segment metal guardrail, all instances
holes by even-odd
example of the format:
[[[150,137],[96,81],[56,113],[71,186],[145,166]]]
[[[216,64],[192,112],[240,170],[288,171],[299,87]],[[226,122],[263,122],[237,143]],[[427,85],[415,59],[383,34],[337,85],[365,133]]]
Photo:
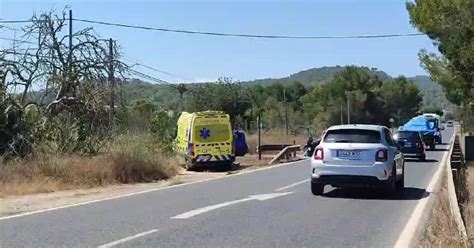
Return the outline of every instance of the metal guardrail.
[[[285,148],[285,147],[292,146],[291,144],[267,144],[265,145],[261,145],[256,147],[257,152],[259,153],[267,151],[279,151]]]
[[[459,138],[456,134],[455,139],[449,151],[450,156],[447,161],[446,171],[447,175],[447,183],[449,202],[450,206],[450,210],[456,224],[461,237],[467,241],[468,235],[467,237],[466,227],[462,218],[461,211],[459,205],[457,193],[455,185],[459,183],[461,170],[463,169],[464,163],[462,151],[459,142]]]
[[[278,161],[285,157],[288,159],[291,153],[295,153],[295,152],[300,150],[300,145],[294,145],[290,146],[287,146],[278,153],[269,163],[269,165],[273,164]]]

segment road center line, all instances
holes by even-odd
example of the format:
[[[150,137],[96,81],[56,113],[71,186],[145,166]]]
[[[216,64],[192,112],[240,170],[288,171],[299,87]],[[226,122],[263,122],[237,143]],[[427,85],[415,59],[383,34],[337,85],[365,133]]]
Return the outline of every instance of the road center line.
[[[263,201],[279,197],[293,193],[294,192],[285,192],[283,193],[272,193],[268,194],[252,195],[246,198],[241,199],[212,205],[196,209],[171,217],[171,219],[187,219],[195,216],[201,214],[217,209],[231,205],[248,201],[254,200]]]
[[[306,182],[310,181],[310,179],[306,179],[301,181],[285,186],[277,189],[274,191],[280,191],[285,190],[292,187],[296,186],[300,184],[306,183]]]
[[[107,248],[133,240],[150,234],[154,233],[158,231],[157,229],[153,229],[148,231],[140,233],[121,239],[96,247],[99,248]]]
[[[236,200],[222,203],[209,206],[193,210],[186,212],[182,214],[177,215],[171,218],[172,219],[187,219],[200,214],[214,210],[220,208],[238,203],[249,201],[254,199],[250,198],[243,198],[245,199]]]

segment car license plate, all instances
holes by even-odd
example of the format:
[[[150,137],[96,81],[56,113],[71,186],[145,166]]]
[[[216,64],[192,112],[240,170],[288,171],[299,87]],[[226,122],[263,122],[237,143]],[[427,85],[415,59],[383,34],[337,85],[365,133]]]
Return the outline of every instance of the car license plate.
[[[410,143],[405,143],[405,147],[412,147],[412,144]]]
[[[360,152],[358,151],[348,151],[340,150],[338,151],[337,152],[337,157],[346,158],[358,158],[360,156]]]

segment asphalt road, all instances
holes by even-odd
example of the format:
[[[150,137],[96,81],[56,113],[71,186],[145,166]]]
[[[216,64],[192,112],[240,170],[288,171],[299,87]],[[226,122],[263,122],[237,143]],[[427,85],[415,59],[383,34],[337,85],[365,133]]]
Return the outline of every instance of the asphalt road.
[[[406,161],[405,173],[406,190],[388,199],[381,199],[368,189],[350,190],[341,190],[327,187],[325,196],[314,196],[310,193],[309,176],[309,161],[306,161],[200,183],[186,185],[115,199],[7,219],[0,219],[0,247],[98,247],[185,247],[393,247],[419,200],[430,195],[425,189],[448,149],[448,145],[438,145],[436,151],[428,152],[427,162]],[[453,128],[448,128],[444,132],[443,142],[448,143],[453,133]]]

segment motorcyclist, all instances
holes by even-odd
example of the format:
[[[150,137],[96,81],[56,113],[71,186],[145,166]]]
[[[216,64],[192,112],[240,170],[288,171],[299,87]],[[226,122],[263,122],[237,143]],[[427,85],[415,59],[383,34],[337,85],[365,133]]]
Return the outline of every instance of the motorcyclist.
[[[307,143],[305,147],[305,152],[304,156],[309,157],[311,156],[314,151],[314,150],[316,146],[312,136],[310,136],[307,141]]]

